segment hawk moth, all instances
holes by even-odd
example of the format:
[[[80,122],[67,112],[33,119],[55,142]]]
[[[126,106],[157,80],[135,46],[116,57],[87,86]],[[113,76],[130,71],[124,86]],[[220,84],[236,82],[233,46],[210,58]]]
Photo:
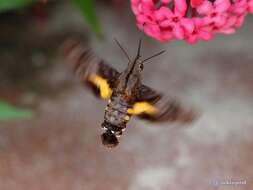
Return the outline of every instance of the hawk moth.
[[[86,48],[80,41],[70,40],[64,44],[64,55],[67,61],[71,66],[73,71],[79,78],[82,83],[91,90],[97,96],[108,101],[107,105],[105,109],[104,120],[102,124],[103,134],[101,135],[102,143],[109,148],[114,147],[119,144],[119,139],[118,139],[126,128],[126,125],[132,116],[136,116],[141,119],[147,120],[151,122],[175,122],[188,123],[194,120],[196,115],[193,109],[186,109],[176,100],[164,95],[149,87],[143,84],[141,76],[143,71],[144,63],[154,57],[164,53],[164,50],[147,58],[142,60],[140,54],[142,41],[140,39],[138,46],[137,54],[132,60],[125,50],[117,40],[115,41],[128,59],[128,65],[124,71],[120,72],[113,68],[103,60],[97,57],[91,50]]]

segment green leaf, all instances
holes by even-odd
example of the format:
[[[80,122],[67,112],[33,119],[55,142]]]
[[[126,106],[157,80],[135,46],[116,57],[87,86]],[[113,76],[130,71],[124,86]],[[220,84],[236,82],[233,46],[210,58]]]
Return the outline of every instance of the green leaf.
[[[11,10],[16,9],[22,8],[36,1],[34,0],[0,0],[0,13],[3,12]]]
[[[93,2],[93,0],[73,0],[74,3],[78,6],[88,23],[90,27],[97,35],[101,37],[101,31],[100,26],[97,19]]]
[[[32,117],[33,113],[30,111],[25,109],[17,108],[5,102],[1,101],[0,102],[0,120],[7,120],[24,119],[28,119]]]

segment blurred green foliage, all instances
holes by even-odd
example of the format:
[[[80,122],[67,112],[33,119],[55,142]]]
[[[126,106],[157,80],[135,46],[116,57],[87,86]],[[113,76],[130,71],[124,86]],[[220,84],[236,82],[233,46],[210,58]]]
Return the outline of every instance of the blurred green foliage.
[[[98,36],[102,36],[101,33],[100,27],[96,16],[94,4],[93,0],[72,0],[82,13],[90,27]],[[6,120],[23,119],[27,119],[32,117],[32,112],[30,111],[14,107],[6,102],[0,101],[0,120]],[[0,13],[6,12],[9,11],[15,11],[15,10],[23,8],[32,4],[33,3],[38,2],[38,0],[0,0]]]
[[[0,101],[0,120],[9,120],[24,119],[28,119],[32,117],[33,113],[30,111],[25,109],[17,108],[11,105],[6,102]]]
[[[73,1],[75,5],[77,5],[85,18],[91,29],[100,37],[102,36],[100,26],[97,19],[93,0],[71,0]],[[39,2],[39,0],[0,0],[0,13],[13,10],[19,9],[27,6],[31,4],[32,3]]]
[[[95,11],[94,4],[93,0],[73,0],[74,3],[78,6],[82,13],[89,25],[92,30],[100,37],[102,36],[100,26],[97,19]]]
[[[12,10],[22,8],[26,6],[31,4],[32,3],[36,1],[37,0],[0,0],[0,13],[3,12]]]

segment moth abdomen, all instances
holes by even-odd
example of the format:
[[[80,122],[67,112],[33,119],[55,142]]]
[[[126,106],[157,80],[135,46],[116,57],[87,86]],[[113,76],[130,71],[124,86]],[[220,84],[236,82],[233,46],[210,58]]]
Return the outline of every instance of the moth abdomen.
[[[124,96],[112,96],[110,100],[108,101],[107,108],[105,112],[105,119],[116,125],[119,125],[126,124],[130,118],[130,116],[127,111],[130,106],[128,102],[124,99]]]
[[[104,119],[104,121],[102,125],[102,127],[106,132],[110,131],[109,132],[119,137],[121,136],[126,127],[127,122],[130,120],[130,116],[127,112],[128,108],[129,107],[127,102],[125,101],[123,97],[119,96],[112,96],[108,102],[105,112]]]

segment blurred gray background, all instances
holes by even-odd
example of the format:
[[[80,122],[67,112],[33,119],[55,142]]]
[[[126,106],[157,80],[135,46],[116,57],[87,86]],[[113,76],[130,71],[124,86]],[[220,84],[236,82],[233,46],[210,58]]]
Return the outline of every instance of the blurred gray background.
[[[1,15],[0,47],[1,51],[0,57],[1,65],[0,98],[34,109],[36,114],[32,119],[24,120],[0,122],[0,190],[37,190],[41,189],[54,190],[99,190],[103,189],[118,190],[191,190],[233,189],[242,190],[253,188],[253,116],[253,16],[248,16],[243,27],[233,35],[218,35],[211,42],[201,42],[193,46],[180,42],[173,41],[162,45],[136,29],[134,18],[130,10],[129,4],[119,6],[97,3],[97,12],[105,37],[102,42],[88,29],[79,11],[68,2],[50,4],[45,11],[46,16],[31,18],[30,13],[22,12],[17,15]],[[144,83],[166,94],[175,96],[187,105],[193,105],[202,111],[199,119],[190,126],[181,126],[170,124],[152,124],[136,119],[132,119],[117,148],[108,150],[101,145],[100,138],[102,120],[106,103],[95,98],[75,80],[66,66],[59,50],[64,41],[75,36],[82,36],[88,47],[92,46],[95,52],[120,71],[126,67],[126,60],[112,38],[117,38],[126,48],[131,56],[135,56],[138,40],[141,36],[144,41],[142,53],[144,57],[165,48],[166,53],[145,66],[143,78]],[[246,181],[246,185],[221,185],[220,183],[229,179]]]

